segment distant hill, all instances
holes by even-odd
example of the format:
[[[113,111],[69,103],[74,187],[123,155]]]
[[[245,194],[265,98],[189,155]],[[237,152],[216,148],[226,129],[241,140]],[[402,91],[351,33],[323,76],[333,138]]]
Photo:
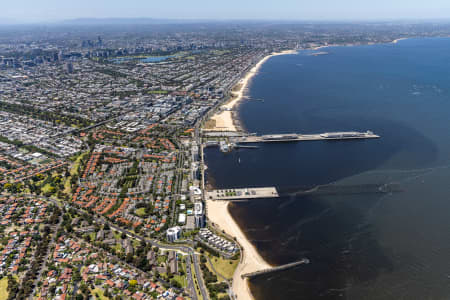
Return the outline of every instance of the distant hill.
[[[0,25],[14,25],[22,23],[14,19],[10,18],[6,18],[2,17],[1,19],[0,17]]]
[[[143,18],[79,18],[77,19],[66,20],[59,23],[61,24],[70,25],[131,25],[138,24],[136,25],[169,24],[185,24],[206,23],[214,20],[205,20],[183,19],[165,19]]]

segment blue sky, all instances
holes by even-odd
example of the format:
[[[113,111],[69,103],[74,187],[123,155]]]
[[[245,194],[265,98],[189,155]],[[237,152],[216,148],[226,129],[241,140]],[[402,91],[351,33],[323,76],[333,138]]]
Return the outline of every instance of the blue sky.
[[[109,18],[113,17],[132,18],[137,17],[191,19],[279,19],[302,20],[328,20],[365,19],[446,18],[450,19],[450,0],[293,0],[157,0],[120,0],[2,0],[0,7],[0,21],[52,21],[77,18]]]

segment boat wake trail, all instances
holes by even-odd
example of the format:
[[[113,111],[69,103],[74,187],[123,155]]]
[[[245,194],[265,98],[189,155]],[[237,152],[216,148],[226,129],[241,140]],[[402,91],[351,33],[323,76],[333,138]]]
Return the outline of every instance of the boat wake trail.
[[[393,169],[383,170],[375,170],[366,172],[352,177],[355,178],[364,177],[366,181],[378,182],[374,183],[344,184],[342,179],[328,184],[320,185],[310,188],[299,188],[279,191],[280,196],[290,197],[292,199],[298,196],[309,195],[342,195],[365,194],[389,194],[403,191],[402,186],[407,183],[427,176],[437,171],[448,169],[450,169],[450,163],[444,165],[428,168],[404,170],[402,169],[397,170]]]

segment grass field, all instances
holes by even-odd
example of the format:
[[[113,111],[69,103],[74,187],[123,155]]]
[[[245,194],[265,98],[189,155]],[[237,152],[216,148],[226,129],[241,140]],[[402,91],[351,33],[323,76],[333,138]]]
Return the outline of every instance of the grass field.
[[[183,276],[179,275],[174,275],[174,279],[179,283],[180,283],[183,288],[185,288],[187,284],[186,275]],[[179,271],[183,271],[185,275],[186,273],[186,265],[183,261],[183,258],[179,263]]]
[[[145,211],[145,207],[141,207],[141,208],[135,210],[136,215],[140,216],[141,217],[145,216],[146,215]]]
[[[7,286],[8,288],[8,281],[7,277],[5,277],[0,280],[0,300],[6,300],[8,297]]]
[[[78,168],[80,164],[82,158],[89,154],[89,152],[84,152],[86,153],[83,153],[77,157],[76,158],[73,165],[70,170],[70,176],[68,177],[67,178],[64,185],[64,193],[69,194],[70,194],[71,190],[71,186],[70,181],[71,181],[71,177],[75,175],[78,175]]]
[[[227,260],[220,257],[209,256],[214,268],[223,276],[228,279],[232,279],[234,272],[237,267],[239,260]]]
[[[121,233],[115,230],[112,230],[114,237],[117,241],[121,241]]]
[[[106,300],[110,299],[109,298],[104,296],[103,292],[104,291],[98,288],[93,289],[95,290],[90,290],[92,291],[92,295],[94,295],[95,299]],[[97,296],[98,294],[98,298]]]
[[[168,91],[162,90],[155,90],[153,91],[149,91],[146,93],[151,94],[168,94]]]
[[[52,187],[51,185],[47,183],[46,185],[42,187],[42,192],[46,193],[50,191]]]
[[[64,193],[69,194],[70,194],[71,190],[71,185],[70,180],[71,182],[71,177],[68,177],[65,182],[64,185]]]
[[[161,255],[157,257],[157,261],[158,263],[162,263],[166,261],[166,256],[162,255]]]
[[[86,153],[83,153],[76,158],[74,163],[70,171],[71,176],[76,175],[77,175],[78,168],[80,164],[82,158],[89,154],[89,152],[84,152]]]
[[[187,286],[186,285],[187,281],[185,280],[185,276],[178,275],[174,275],[173,279],[177,281],[183,288]]]

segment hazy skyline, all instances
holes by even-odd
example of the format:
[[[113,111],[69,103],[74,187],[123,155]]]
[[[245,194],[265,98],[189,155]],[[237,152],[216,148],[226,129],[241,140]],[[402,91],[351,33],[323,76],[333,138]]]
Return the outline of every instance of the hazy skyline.
[[[358,0],[319,0],[315,1],[307,0],[247,0],[243,1],[233,0],[224,1],[194,0],[151,1],[147,0],[118,1],[114,0],[84,0],[72,1],[50,0],[19,0],[15,1],[5,1],[0,12],[0,23],[16,22],[25,23],[34,22],[57,21],[78,18],[153,18],[186,19],[246,19],[333,20],[418,19],[450,18],[450,0],[431,0],[426,2],[419,0],[380,0],[376,1]]]

